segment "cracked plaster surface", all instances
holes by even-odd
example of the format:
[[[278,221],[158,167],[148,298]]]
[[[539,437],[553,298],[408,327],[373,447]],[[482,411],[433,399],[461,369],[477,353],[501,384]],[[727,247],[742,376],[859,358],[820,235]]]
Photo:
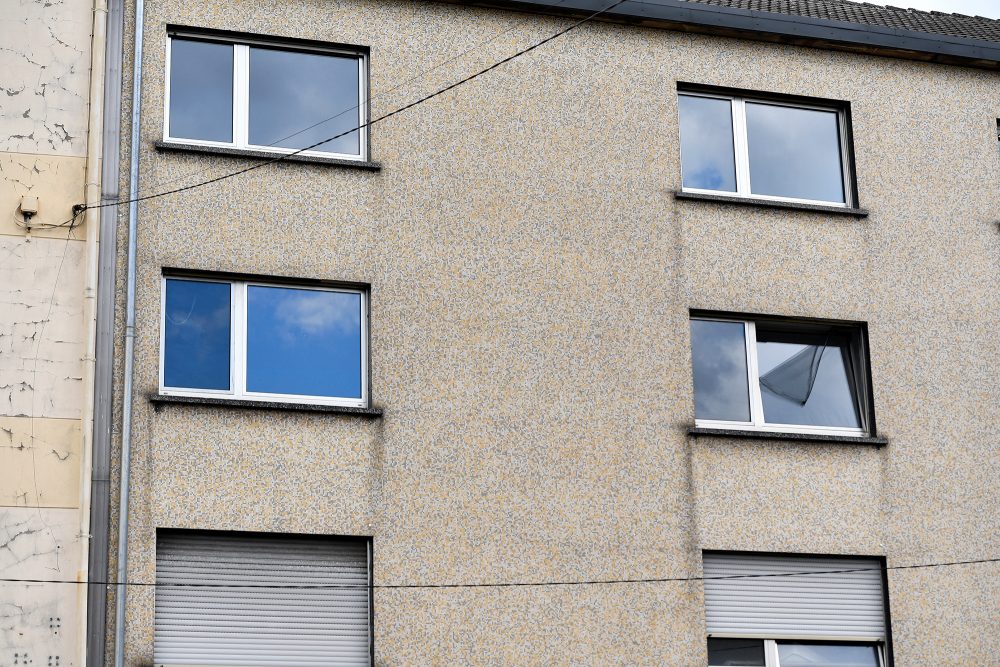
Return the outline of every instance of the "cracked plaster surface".
[[[15,417],[46,417],[79,419],[81,410],[83,337],[81,286],[85,257],[84,244],[77,241],[40,238],[26,239],[0,235],[0,415]]]
[[[32,223],[49,225],[62,223],[72,218],[72,206],[84,201],[84,187],[86,163],[86,158],[18,153],[0,153],[0,234],[24,237],[25,229],[17,224],[21,221],[17,213],[23,196],[28,195],[38,197],[39,211]],[[32,231],[32,236],[66,239],[67,229],[43,229],[35,227]],[[76,236],[82,238],[82,230],[77,229]]]
[[[81,430],[79,420],[57,419],[39,419],[0,417],[0,506],[31,507],[76,507],[79,503]]]
[[[77,596],[85,594],[85,587],[69,584],[0,582],[0,665],[26,665],[70,667],[76,663],[75,657]],[[76,580],[78,569],[76,561],[79,548],[75,511],[31,508],[0,508],[0,579]]]
[[[16,0],[17,7],[11,11],[12,0],[0,15],[0,69],[4,74],[0,82],[0,151],[84,156],[86,151],[91,32],[89,3],[60,0]]]

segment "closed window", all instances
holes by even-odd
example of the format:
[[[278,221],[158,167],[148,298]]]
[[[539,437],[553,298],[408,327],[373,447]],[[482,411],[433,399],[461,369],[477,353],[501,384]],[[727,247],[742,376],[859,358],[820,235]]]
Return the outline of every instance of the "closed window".
[[[881,560],[866,558],[844,558],[736,553],[704,553],[706,618],[708,639],[708,666],[713,667],[885,667],[886,624]]]
[[[215,280],[210,277],[168,276],[163,278],[161,347],[161,390],[163,394],[226,397],[255,400],[315,403],[367,408],[367,291],[352,288],[312,287],[244,281]]]
[[[853,205],[847,136],[846,113],[843,108],[817,104],[805,104],[699,92],[681,92],[678,97],[683,190],[689,192],[725,195],[781,201],[843,206]]]
[[[867,381],[867,357],[863,332],[860,326],[830,323],[758,319],[748,320],[709,316],[691,317],[691,337],[696,424],[701,427],[856,436],[863,436],[871,431],[873,422]]]
[[[366,56],[362,52],[315,47],[295,48],[259,41],[244,43],[220,37],[179,32],[169,36],[164,137],[166,141],[270,151],[277,153],[300,151],[304,154],[359,159],[366,156],[366,132],[361,129],[366,120],[365,84],[366,80]]]
[[[187,665],[312,667],[322,665],[366,667],[371,664],[370,545],[367,539],[203,531],[157,530],[153,665]]]
[[[878,644],[864,643],[837,643],[808,641],[782,641],[748,638],[737,639],[729,638],[708,638],[709,667],[883,667],[882,650]]]

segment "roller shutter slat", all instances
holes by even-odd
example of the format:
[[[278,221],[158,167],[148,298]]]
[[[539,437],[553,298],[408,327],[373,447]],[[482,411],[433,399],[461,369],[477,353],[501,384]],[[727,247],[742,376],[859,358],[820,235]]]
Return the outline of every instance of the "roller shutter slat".
[[[154,661],[157,665],[208,665],[250,667],[311,667],[323,665],[367,666],[370,662],[369,580],[367,546],[359,541],[166,532],[158,535],[155,616]],[[285,586],[320,586],[324,588],[281,588]],[[183,586],[175,584],[208,584],[212,586]]]
[[[884,639],[885,629],[881,563],[871,559],[843,559],[731,554],[704,554],[704,584],[708,634],[735,634],[789,638],[802,637],[868,637]],[[725,579],[737,575],[803,573],[813,574]]]

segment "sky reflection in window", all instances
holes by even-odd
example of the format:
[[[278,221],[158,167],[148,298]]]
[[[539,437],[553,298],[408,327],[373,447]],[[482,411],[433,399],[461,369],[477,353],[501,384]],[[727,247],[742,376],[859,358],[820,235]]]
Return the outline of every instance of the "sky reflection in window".
[[[170,83],[168,127],[168,137],[225,142],[233,142],[233,45],[208,42],[172,39],[170,58]]]
[[[357,293],[248,285],[247,290],[247,390],[253,392],[348,398],[362,398],[361,321],[362,296]]]
[[[847,345],[799,344],[783,341],[788,336],[779,336],[780,340],[769,340],[768,334],[758,329],[757,349],[761,396],[766,423],[860,428],[860,422],[854,394],[848,376]]]
[[[834,112],[747,102],[745,106],[747,125],[751,190],[753,194],[844,203],[845,202],[838,114]]]
[[[780,643],[778,647],[779,659],[781,667],[879,667],[877,649],[873,646],[862,646]]]
[[[188,280],[168,279],[166,285],[164,324],[164,386],[180,388],[223,390],[230,390],[231,287],[229,283],[204,282]]]
[[[691,319],[691,333],[696,419],[748,422],[750,418],[746,349],[743,322],[723,322]]]
[[[250,48],[249,76],[249,144],[301,149],[359,126],[359,58],[256,48]],[[357,129],[342,137],[316,146],[310,150],[356,155],[360,153],[360,135]]]
[[[733,192],[737,190],[734,152],[732,114],[732,104],[730,100],[684,95],[678,97],[680,129],[683,187],[690,188]]]

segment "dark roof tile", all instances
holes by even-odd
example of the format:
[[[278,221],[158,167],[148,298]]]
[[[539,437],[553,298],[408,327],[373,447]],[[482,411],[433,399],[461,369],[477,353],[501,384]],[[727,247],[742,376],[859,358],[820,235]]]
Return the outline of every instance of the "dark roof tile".
[[[720,7],[778,13],[788,15],[847,22],[910,31],[945,35],[1000,43],[1000,20],[934,11],[930,12],[847,0],[682,0],[687,2]]]

